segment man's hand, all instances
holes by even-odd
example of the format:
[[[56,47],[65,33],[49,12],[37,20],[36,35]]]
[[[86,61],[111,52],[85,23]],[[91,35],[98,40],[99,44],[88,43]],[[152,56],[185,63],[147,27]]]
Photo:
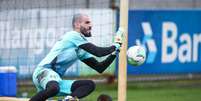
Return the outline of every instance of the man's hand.
[[[122,37],[118,35],[117,34],[114,38],[114,42],[120,44],[121,46],[122,42]]]
[[[116,48],[117,51],[120,51],[120,48],[123,42],[124,32],[123,28],[119,28],[117,32],[116,33],[115,37],[114,38],[114,44],[113,44]]]

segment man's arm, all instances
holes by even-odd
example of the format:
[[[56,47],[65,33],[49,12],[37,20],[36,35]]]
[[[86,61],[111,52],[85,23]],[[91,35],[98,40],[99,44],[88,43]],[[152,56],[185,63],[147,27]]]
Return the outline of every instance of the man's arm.
[[[99,47],[91,43],[85,43],[87,44],[83,44],[79,46],[79,47],[92,54],[98,57],[100,57],[105,56],[110,54],[116,50],[116,47],[115,46],[105,47]]]
[[[111,64],[116,57],[116,55],[111,55],[107,57],[104,61],[100,62],[99,62],[94,58],[93,57],[82,60],[80,60],[95,70],[100,73],[104,72],[107,67]]]

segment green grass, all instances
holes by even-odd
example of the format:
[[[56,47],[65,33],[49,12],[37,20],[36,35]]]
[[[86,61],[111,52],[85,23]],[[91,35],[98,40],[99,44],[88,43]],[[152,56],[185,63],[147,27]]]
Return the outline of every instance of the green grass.
[[[143,89],[144,88],[140,89],[134,89],[128,90],[128,96],[127,101],[135,101],[133,100],[138,101],[200,101],[201,97],[200,94],[201,96],[201,88],[197,89],[199,88],[187,88],[181,87],[183,88],[168,87],[164,87],[166,88],[159,88]]]
[[[139,83],[139,82],[128,83],[127,96],[127,101],[200,101],[201,99],[201,80],[198,80],[194,81],[170,81],[150,82],[143,82]],[[106,94],[110,95],[113,99],[113,101],[117,101],[117,85],[116,83],[114,84],[109,84],[111,85],[103,84],[97,84],[96,90],[90,95],[84,99],[82,100],[85,101],[96,101],[96,98],[101,94]],[[26,91],[30,91],[29,94],[29,96],[33,95],[35,93],[32,91],[35,91],[33,87],[29,87],[29,89],[27,89],[23,87],[22,86],[19,90],[18,94],[20,95],[20,93]]]

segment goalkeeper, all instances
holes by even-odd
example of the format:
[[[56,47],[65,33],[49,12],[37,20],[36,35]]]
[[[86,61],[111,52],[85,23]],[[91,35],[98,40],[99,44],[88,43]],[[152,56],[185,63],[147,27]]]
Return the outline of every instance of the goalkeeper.
[[[64,74],[67,69],[77,60],[79,59],[80,60],[98,72],[101,73],[112,63],[116,56],[115,52],[120,50],[118,49],[120,49],[123,31],[122,30],[118,31],[119,34],[115,36],[115,41],[113,45],[109,47],[99,47],[87,41],[86,37],[91,37],[91,33],[92,25],[91,20],[89,16],[85,14],[75,14],[73,17],[72,23],[73,31],[68,32],[62,36],[60,40],[58,40],[51,50],[47,55],[39,64],[35,69],[33,75],[33,81],[38,91],[30,100],[31,101],[44,101],[49,98],[58,95],[67,96],[65,101],[78,101],[78,99],[82,98],[90,94],[95,88],[95,83],[91,80],[62,80],[61,78]],[[93,56],[93,55],[98,56],[96,57],[108,56],[106,59],[100,62],[96,60]]]

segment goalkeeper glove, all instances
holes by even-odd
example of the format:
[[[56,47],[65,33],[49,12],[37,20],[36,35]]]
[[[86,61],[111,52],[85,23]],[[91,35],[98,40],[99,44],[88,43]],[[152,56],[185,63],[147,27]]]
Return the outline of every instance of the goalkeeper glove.
[[[123,37],[124,32],[123,28],[119,28],[117,32],[116,33],[115,37],[114,38],[114,44],[113,44],[116,48],[117,51],[119,51],[122,44],[123,39],[124,35]]]

